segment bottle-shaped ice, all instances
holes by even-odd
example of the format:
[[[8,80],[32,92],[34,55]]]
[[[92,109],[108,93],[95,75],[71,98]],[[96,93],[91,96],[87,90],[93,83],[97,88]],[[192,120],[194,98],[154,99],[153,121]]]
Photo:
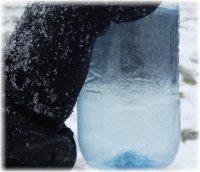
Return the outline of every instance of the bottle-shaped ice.
[[[87,163],[95,168],[104,169],[109,169],[160,168],[168,166],[174,160],[179,146],[180,132],[180,124],[178,88],[178,48],[179,36],[178,32],[179,20],[179,9],[177,5],[167,4],[161,4],[154,13],[134,22],[115,24],[111,26],[104,36],[100,37],[96,42],[94,47],[92,59],[88,76],[80,95],[77,106],[78,110],[78,138],[81,151]]]

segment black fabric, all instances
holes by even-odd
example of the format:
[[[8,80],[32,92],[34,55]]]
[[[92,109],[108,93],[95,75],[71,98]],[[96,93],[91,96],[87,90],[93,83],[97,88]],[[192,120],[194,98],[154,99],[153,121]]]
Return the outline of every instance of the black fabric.
[[[27,7],[22,17],[10,39],[4,51],[4,57],[5,63],[4,67],[5,75],[5,127],[6,125],[5,163],[6,167],[73,167],[76,159],[76,148],[72,131],[64,125],[64,121],[69,117],[75,104],[88,72],[92,51],[96,38],[104,34],[112,23],[117,23],[134,21],[151,13],[157,8],[158,4],[136,5],[127,6],[123,5],[78,5],[42,3],[36,3]]]

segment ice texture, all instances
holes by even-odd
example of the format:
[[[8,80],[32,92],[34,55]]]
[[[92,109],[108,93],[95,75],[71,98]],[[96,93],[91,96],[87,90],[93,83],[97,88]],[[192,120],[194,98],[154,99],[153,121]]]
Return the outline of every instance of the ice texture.
[[[81,151],[87,163],[93,167],[106,169],[153,168],[160,168],[169,165],[173,160],[177,152],[179,146],[180,130],[179,114],[178,81],[178,45],[179,39],[178,28],[179,20],[178,7],[172,9],[168,8],[160,7],[153,14],[134,22],[118,24],[113,24],[104,36],[99,38],[95,44],[89,74],[80,95],[77,106],[78,114],[78,135]]]
[[[109,161],[105,162],[104,165],[108,166],[110,168],[116,169],[116,168],[120,169],[124,169],[139,168],[137,169],[144,168],[152,168],[157,167],[160,165],[155,162],[143,156],[135,154],[131,152],[125,152],[121,154],[114,158]]]

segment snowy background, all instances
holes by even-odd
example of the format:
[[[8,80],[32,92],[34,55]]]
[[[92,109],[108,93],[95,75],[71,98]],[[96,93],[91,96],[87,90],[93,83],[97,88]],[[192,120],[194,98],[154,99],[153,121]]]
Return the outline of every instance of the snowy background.
[[[194,3],[180,3],[180,42],[179,49],[180,53],[179,57],[180,65],[179,94],[181,101],[181,132],[182,138],[179,151],[175,160],[167,169],[172,170],[193,170],[198,169],[198,128],[198,101],[199,75],[198,70],[199,66],[198,49],[198,27],[199,29],[198,20],[198,3],[192,2]],[[4,2],[1,7],[2,9],[1,27],[2,45],[4,46],[7,39],[14,29],[16,24],[19,20],[24,10],[26,3],[19,2],[15,3],[8,2],[6,3]],[[94,170],[86,164],[82,156],[77,143],[78,155],[76,163],[73,169],[88,170]],[[66,123],[74,132],[76,141],[78,144],[77,135],[77,119],[76,106],[73,113]]]

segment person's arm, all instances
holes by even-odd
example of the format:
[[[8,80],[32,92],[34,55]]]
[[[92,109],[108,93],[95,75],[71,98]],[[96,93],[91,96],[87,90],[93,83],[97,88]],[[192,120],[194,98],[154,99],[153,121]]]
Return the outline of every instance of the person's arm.
[[[72,168],[76,159],[76,147],[72,131],[63,124],[70,115],[86,78],[88,71],[93,48],[96,38],[104,34],[112,23],[117,23],[134,21],[149,14],[155,10],[158,4],[149,6],[130,6],[117,5],[95,6],[81,6],[47,5],[43,4],[35,4],[29,7],[26,11],[22,21],[17,27],[6,47],[4,55],[5,61],[5,76],[6,89],[5,114],[6,118],[5,122],[6,130],[5,158],[7,167],[65,167]]]
[[[112,8],[113,12],[113,16],[112,20],[114,23],[129,22],[135,21],[148,15],[149,15],[156,10],[160,3],[160,2],[153,2],[148,4],[142,3],[137,3],[134,5],[129,4],[125,5],[119,5],[121,6],[115,5]]]

